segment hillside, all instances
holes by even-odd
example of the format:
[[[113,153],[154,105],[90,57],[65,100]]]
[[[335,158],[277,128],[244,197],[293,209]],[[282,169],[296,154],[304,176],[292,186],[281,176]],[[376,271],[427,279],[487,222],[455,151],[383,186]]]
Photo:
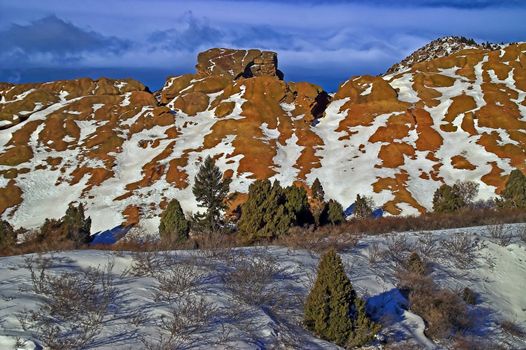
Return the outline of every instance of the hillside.
[[[473,180],[480,184],[480,199],[490,198],[501,190],[510,171],[516,167],[526,172],[526,43],[505,45],[498,48],[466,47],[410,64],[383,77],[359,76],[350,78],[331,96],[320,87],[306,82],[287,82],[278,68],[277,54],[258,50],[211,49],[199,55],[196,73],[168,78],[161,91],[152,94],[142,83],[132,80],[86,79],[17,85],[0,82],[0,214],[15,226],[36,227],[46,218],[62,216],[69,202],[78,201],[85,203],[95,231],[140,221],[150,227],[157,227],[159,212],[169,198],[178,198],[186,211],[197,211],[197,207],[191,191],[194,176],[203,158],[211,154],[225,175],[232,177],[231,192],[245,193],[253,179],[267,178],[276,179],[284,185],[309,184],[319,177],[327,197],[338,200],[345,207],[352,203],[357,194],[369,195],[390,214],[413,214],[431,209],[432,193],[443,183],[451,184],[458,180]],[[244,196],[237,196],[232,205],[242,202]]]
[[[230,249],[130,253],[93,250],[66,251],[41,255],[35,254],[0,258],[0,296],[0,348],[11,349],[18,343],[17,349],[40,349],[51,342],[81,341],[87,330],[95,331],[84,349],[211,349],[343,349],[312,336],[302,325],[303,302],[314,281],[319,255],[313,252],[273,246]],[[504,321],[513,321],[523,329],[526,325],[526,295],[517,281],[524,277],[526,253],[524,243],[516,239],[504,245],[491,237],[491,227],[475,227],[462,230],[450,230],[361,237],[359,244],[341,253],[345,269],[356,291],[367,299],[367,308],[374,318],[382,322],[383,328],[377,340],[365,349],[399,348],[404,349],[524,349],[526,339],[507,331]],[[473,328],[463,332],[464,339],[472,342],[461,346],[463,337],[431,341],[423,319],[408,307],[409,302],[398,284],[396,258],[406,257],[415,249],[430,262],[432,276],[441,287],[458,290],[468,287],[476,291],[476,304],[468,306],[467,314],[473,319]],[[83,289],[76,284],[54,283],[52,292],[38,288],[39,276],[32,279],[28,266],[43,272],[47,278],[82,281],[95,275],[87,274],[88,269],[102,268],[108,288],[113,288],[111,303],[107,310],[98,308],[75,313],[78,307],[90,303],[89,298],[72,298],[71,295],[98,293],[98,289]],[[49,326],[29,321],[31,326],[23,330],[18,317],[39,310],[44,317],[50,312],[46,307],[58,301],[65,305],[59,315],[65,319],[55,331],[64,338],[45,332],[59,323],[54,317]],[[469,249],[454,250],[447,244],[464,237],[470,242]],[[103,315],[87,327],[72,328],[99,313]],[[505,231],[515,234],[524,230],[524,224],[505,226]],[[145,265],[146,259],[157,262]],[[170,331],[178,335],[169,339]],[[108,263],[112,269],[103,268]]]

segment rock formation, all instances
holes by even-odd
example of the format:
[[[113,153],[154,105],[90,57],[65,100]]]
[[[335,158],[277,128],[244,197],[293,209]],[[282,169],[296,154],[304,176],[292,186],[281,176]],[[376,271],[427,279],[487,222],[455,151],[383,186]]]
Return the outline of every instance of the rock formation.
[[[526,43],[498,47],[471,47],[411,64],[409,68],[383,77],[359,76],[344,82],[332,98],[321,87],[305,82],[292,83],[280,80],[274,53],[251,50],[212,49],[199,55],[197,73],[168,78],[161,92],[154,96],[140,83],[132,80],[84,79],[38,84],[0,84],[0,167],[0,215],[15,226],[38,227],[46,217],[61,217],[70,201],[83,202],[93,220],[93,230],[106,229],[124,223],[141,222],[155,228],[162,209],[171,198],[178,198],[185,211],[198,211],[191,189],[196,172],[204,157],[212,155],[225,175],[232,178],[231,190],[241,194],[232,202],[238,204],[254,179],[270,178],[284,184],[310,185],[317,178],[321,181],[327,197],[338,200],[346,208],[358,194],[373,196],[375,203],[393,214],[413,214],[431,209],[432,193],[443,183],[451,184],[458,180],[474,180],[480,184],[480,200],[499,194],[512,168],[526,169]]]

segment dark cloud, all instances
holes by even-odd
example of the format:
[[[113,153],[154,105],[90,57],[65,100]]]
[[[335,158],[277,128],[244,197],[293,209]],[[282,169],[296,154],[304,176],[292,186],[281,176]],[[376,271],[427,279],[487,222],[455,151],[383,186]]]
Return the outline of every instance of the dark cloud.
[[[177,20],[177,27],[165,30],[153,32],[149,37],[149,41],[154,44],[154,48],[171,49],[190,51],[194,51],[208,45],[209,46],[221,41],[225,34],[219,29],[211,26],[206,19],[195,17],[190,10]]]
[[[42,64],[75,62],[81,60],[84,54],[103,51],[112,54],[117,54],[130,47],[130,41],[102,35],[96,32],[80,28],[55,16],[47,16],[25,25],[15,24],[0,32],[0,40],[2,44],[0,50],[0,57],[6,65],[10,63],[15,65],[32,64]]]
[[[524,0],[229,0],[235,2],[251,2],[268,3],[272,2],[277,3],[283,3],[303,5],[308,4],[324,5],[337,4],[355,4],[372,6],[371,5],[391,7],[444,7],[466,9],[484,8],[493,7],[526,7]],[[217,1],[225,1],[223,0],[214,0]]]

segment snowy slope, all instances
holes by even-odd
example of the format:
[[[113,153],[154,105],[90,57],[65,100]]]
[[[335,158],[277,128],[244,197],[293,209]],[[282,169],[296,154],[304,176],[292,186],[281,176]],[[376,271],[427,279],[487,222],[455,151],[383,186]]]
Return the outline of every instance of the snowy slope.
[[[198,336],[192,340],[196,348],[216,348],[263,349],[288,345],[294,348],[331,349],[337,347],[312,337],[300,327],[302,301],[313,282],[318,256],[312,252],[276,247],[261,248],[253,247],[224,251],[179,251],[169,253],[176,265],[201,275],[197,283],[186,295],[205,298],[209,307],[217,308],[216,321],[197,332]],[[517,349],[526,347],[526,340],[506,335],[497,324],[502,320],[510,320],[525,328],[526,324],[526,296],[521,283],[526,277],[526,244],[515,239],[508,246],[500,246],[491,238],[487,226],[455,230],[396,234],[410,245],[422,240],[436,241],[435,257],[428,257],[432,262],[432,277],[443,287],[454,289],[469,287],[478,293],[479,303],[472,308],[472,312],[479,315],[474,334],[501,344],[506,348]],[[135,276],[130,274],[130,267],[137,262],[131,253],[117,253],[87,250],[51,254],[53,265],[49,270],[54,274],[100,266],[109,261],[114,261],[113,275],[119,295],[103,328],[89,349],[113,349],[142,348],[143,341],[152,342],[160,339],[158,326],[159,316],[168,313],[170,303],[154,297],[159,291],[159,280],[150,276]],[[363,237],[356,247],[341,255],[354,288],[367,299],[368,310],[385,325],[380,337],[391,343],[412,343],[423,349],[444,349],[448,343],[437,344],[426,337],[423,319],[407,310],[407,301],[396,287],[395,266],[388,260],[373,261],[374,246],[381,250],[388,248],[392,238],[385,236]],[[26,256],[1,258],[0,271],[0,344],[5,348],[13,345],[18,337],[26,342],[26,349],[36,348],[39,341],[36,335],[21,329],[16,315],[25,309],[36,309],[42,299],[33,292],[29,273],[24,267]],[[225,283],[225,273],[238,270],[244,261],[265,261],[274,267],[274,274],[265,290],[270,293],[272,302],[288,300],[286,307],[273,308],[264,302],[260,305],[249,305]],[[459,267],[448,254],[439,254],[444,241],[464,233],[477,244],[475,260],[467,267]],[[233,310],[250,311],[250,324],[243,318],[224,318]],[[504,228],[515,234],[524,229],[524,225],[509,225]],[[137,313],[143,315],[141,323],[137,319]]]

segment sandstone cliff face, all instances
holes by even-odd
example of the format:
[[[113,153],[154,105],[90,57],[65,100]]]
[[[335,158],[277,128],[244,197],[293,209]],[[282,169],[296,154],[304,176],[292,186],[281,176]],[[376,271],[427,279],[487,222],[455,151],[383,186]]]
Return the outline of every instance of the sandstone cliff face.
[[[432,193],[443,183],[453,184],[456,180],[475,180],[481,185],[481,199],[498,194],[512,168],[526,169],[526,44],[513,44],[494,50],[479,48],[466,49],[443,57],[413,64],[409,70],[383,77],[359,76],[344,82],[332,98],[318,86],[308,83],[291,83],[278,79],[276,64],[262,71],[254,66],[263,53],[257,50],[230,50],[232,61],[225,59],[226,50],[214,49],[200,55],[197,73],[168,78],[157,99],[139,82],[83,79],[42,84],[0,84],[0,198],[0,214],[16,226],[38,226],[47,217],[61,217],[70,201],[83,201],[92,217],[95,230],[138,221],[155,227],[162,207],[170,198],[178,198],[186,211],[198,210],[191,189],[193,179],[203,159],[211,154],[224,173],[232,178],[232,192],[246,193],[251,182],[261,178],[275,179],[284,184],[309,184],[319,177],[328,197],[349,206],[358,193],[372,196],[376,203],[394,214],[410,214],[425,211],[431,207]],[[222,60],[206,65],[203,59],[211,52]]]
[[[277,68],[277,53],[269,51],[262,51],[253,49],[249,50],[239,50],[219,48],[215,48],[199,53],[196,67],[198,75],[207,76],[213,75],[218,76],[225,76],[235,80],[241,77],[246,78],[262,76],[273,76],[283,80],[283,74]]]

